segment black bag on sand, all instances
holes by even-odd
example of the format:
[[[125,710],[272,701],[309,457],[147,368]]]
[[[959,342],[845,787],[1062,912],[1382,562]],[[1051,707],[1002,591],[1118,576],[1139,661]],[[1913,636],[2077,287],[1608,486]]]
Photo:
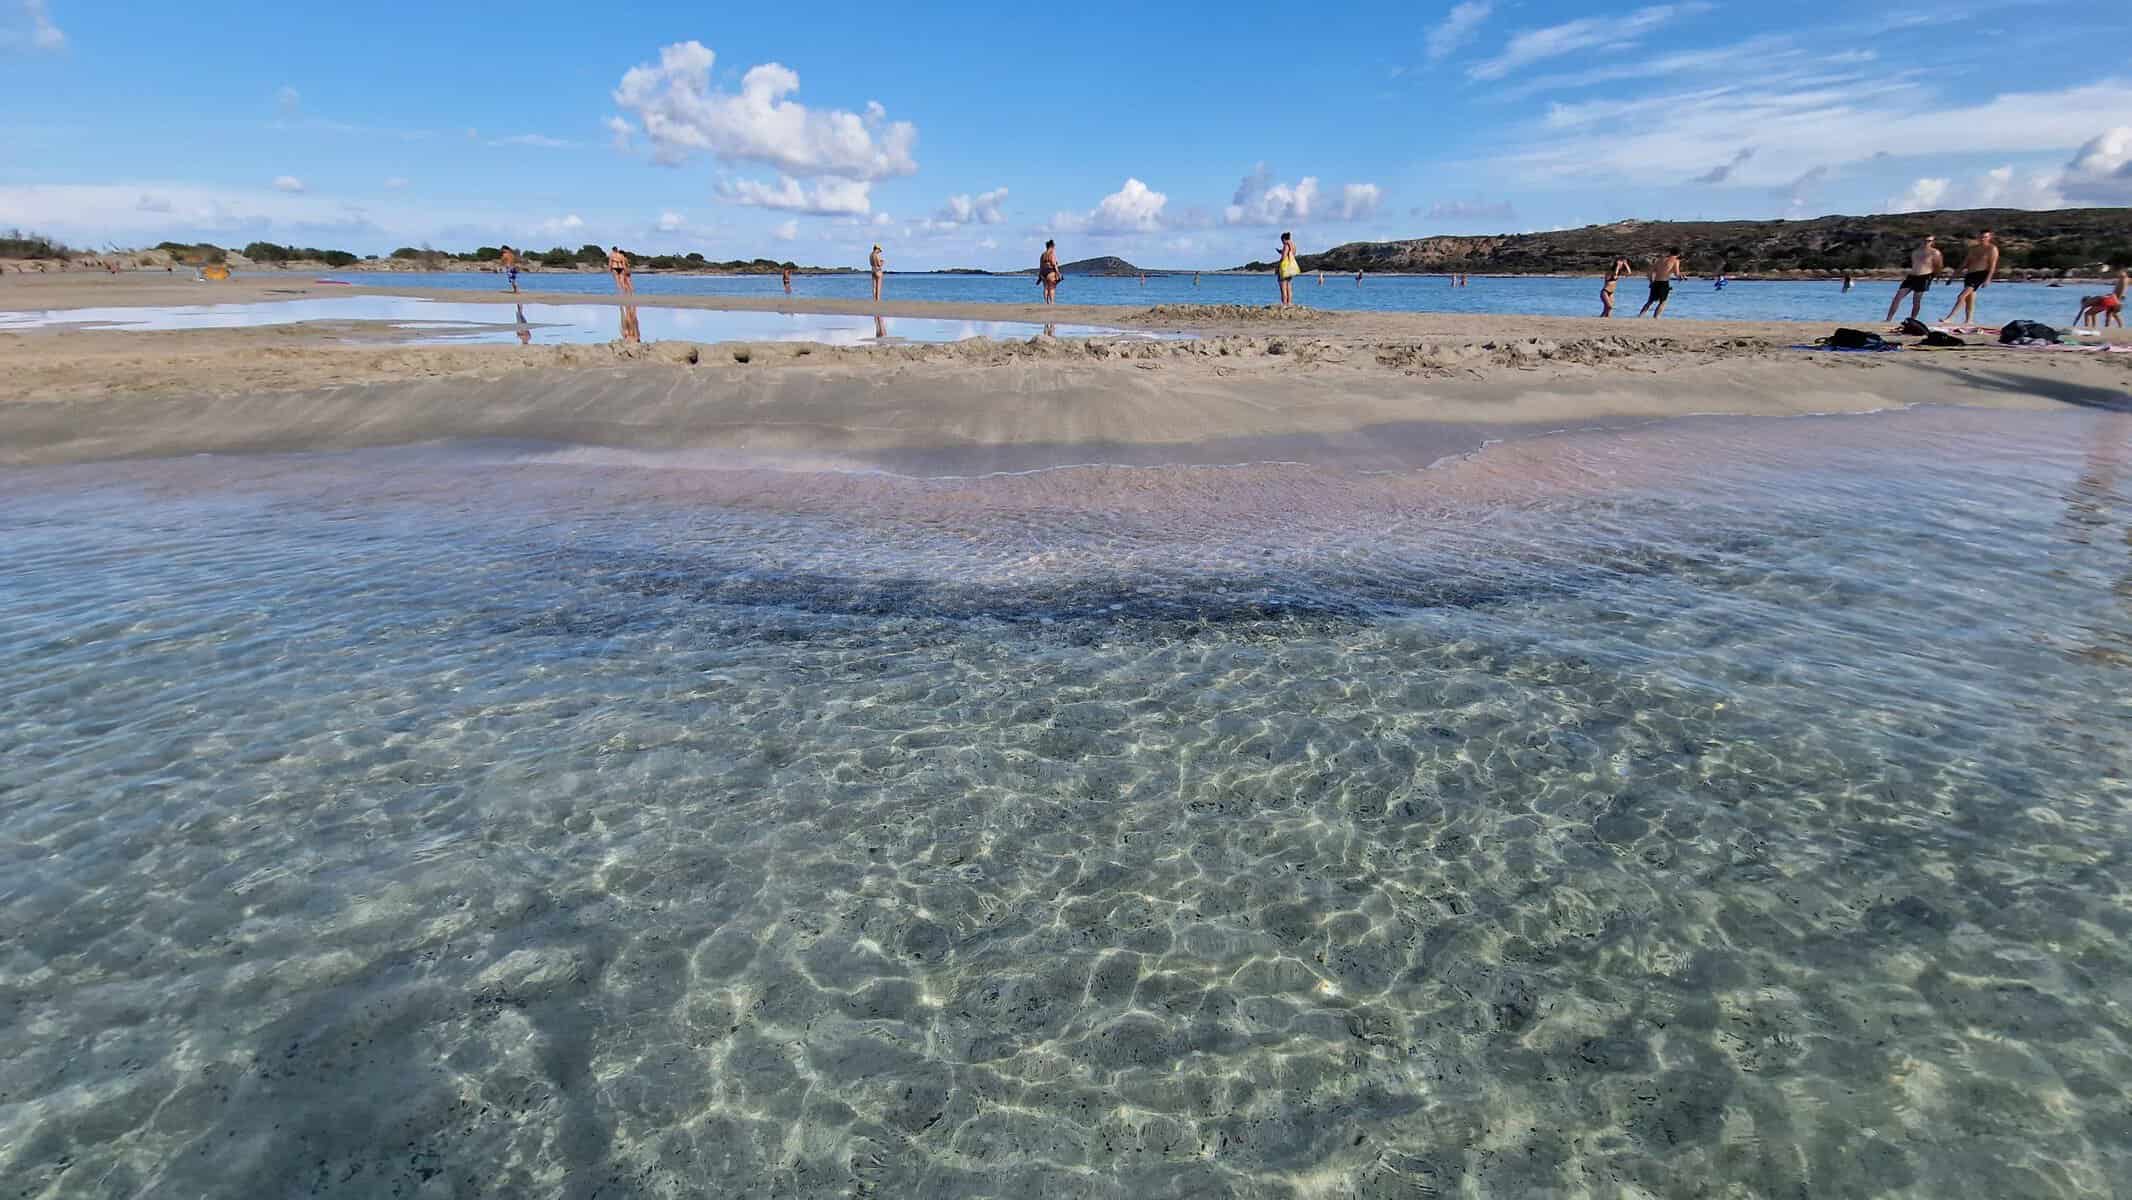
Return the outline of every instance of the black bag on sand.
[[[1821,344],[1829,348],[1843,350],[1876,349],[1884,347],[1887,343],[1880,335],[1851,328],[1838,328],[1829,336],[1821,340]]]
[[[2054,328],[2034,322],[2018,320],[2002,324],[1999,340],[2002,344],[2027,343],[2036,342],[2054,344],[2060,342],[2060,332]]]
[[[1926,333],[1922,340],[1921,345],[1931,347],[1960,347],[1968,345],[1963,339],[1947,333],[1935,330],[1931,330]]]
[[[1900,333],[1909,336],[1928,337],[1932,331],[1925,324],[1915,317],[1904,318],[1898,328]]]

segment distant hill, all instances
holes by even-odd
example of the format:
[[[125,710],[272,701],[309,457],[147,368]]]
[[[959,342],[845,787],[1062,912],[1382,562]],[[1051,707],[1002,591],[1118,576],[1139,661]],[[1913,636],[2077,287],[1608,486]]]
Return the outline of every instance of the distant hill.
[[[1062,264],[1060,269],[1062,274],[1070,276],[1139,275],[1144,270],[1117,256],[1100,256]],[[1034,273],[1033,267],[1029,273]]]
[[[1665,247],[1679,247],[1691,273],[1776,274],[1900,269],[1924,233],[1936,234],[1953,268],[1959,264],[1962,241],[1984,227],[1993,229],[2002,247],[2002,270],[2073,271],[2132,263],[2132,208],[2104,208],[2046,211],[1991,209],[1860,216],[1829,216],[1799,221],[1667,222],[1627,221],[1540,233],[1475,236],[1438,236],[1398,241],[1350,243],[1299,259],[1304,270],[1338,272],[1602,273],[1617,253],[1628,256],[1640,268]],[[1272,262],[1252,262],[1241,270],[1271,271]]]

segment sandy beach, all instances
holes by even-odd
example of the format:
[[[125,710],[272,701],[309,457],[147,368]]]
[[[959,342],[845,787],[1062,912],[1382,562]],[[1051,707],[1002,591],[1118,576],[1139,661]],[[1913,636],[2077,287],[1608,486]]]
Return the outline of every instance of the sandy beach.
[[[500,438],[746,453],[802,461],[945,471],[1019,469],[1099,460],[1217,462],[1267,458],[1390,466],[1422,464],[1491,439],[1704,413],[1776,416],[1867,411],[1925,404],[2041,409],[2122,406],[2132,388],[2132,354],[1987,348],[1888,355],[1813,354],[1787,348],[1812,332],[1799,324],[1613,320],[1167,306],[1139,309],[844,302],[782,298],[660,297],[655,307],[1076,323],[1192,335],[1170,342],[1057,339],[843,348],[796,343],[515,346],[400,346],[376,323],[342,322],[152,333],[53,328],[1,335],[0,463],[15,465],[206,452],[351,448],[459,438]],[[190,279],[138,275],[8,278],[0,310],[197,304],[208,298]],[[213,288],[217,304],[378,294],[468,301],[464,293],[248,279]],[[517,301],[588,304],[586,296],[526,292]]]

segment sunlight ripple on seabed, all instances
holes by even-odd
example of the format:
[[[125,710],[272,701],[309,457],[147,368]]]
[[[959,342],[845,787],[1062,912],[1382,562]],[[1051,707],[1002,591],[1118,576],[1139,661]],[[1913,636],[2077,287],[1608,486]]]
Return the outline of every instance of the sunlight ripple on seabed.
[[[8,1195],[1481,1195],[2106,1195],[2132,1174],[2132,916],[2126,905],[2132,562],[2125,417],[1912,411],[1810,422],[1698,422],[1502,445],[1425,472],[1365,475],[1290,466],[1071,470],[971,479],[666,467],[507,446],[191,459],[0,472],[0,1025],[0,1191]]]

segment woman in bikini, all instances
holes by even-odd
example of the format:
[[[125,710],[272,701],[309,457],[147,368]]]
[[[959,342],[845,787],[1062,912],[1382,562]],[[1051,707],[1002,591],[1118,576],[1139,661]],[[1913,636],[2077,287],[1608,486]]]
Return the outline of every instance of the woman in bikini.
[[[1604,318],[1613,316],[1614,300],[1618,280],[1634,271],[1626,257],[1617,256],[1605,275],[1601,294],[1602,310],[1601,316]]]
[[[634,290],[629,259],[619,246],[611,247],[608,257],[608,264],[620,294],[632,294]]]

